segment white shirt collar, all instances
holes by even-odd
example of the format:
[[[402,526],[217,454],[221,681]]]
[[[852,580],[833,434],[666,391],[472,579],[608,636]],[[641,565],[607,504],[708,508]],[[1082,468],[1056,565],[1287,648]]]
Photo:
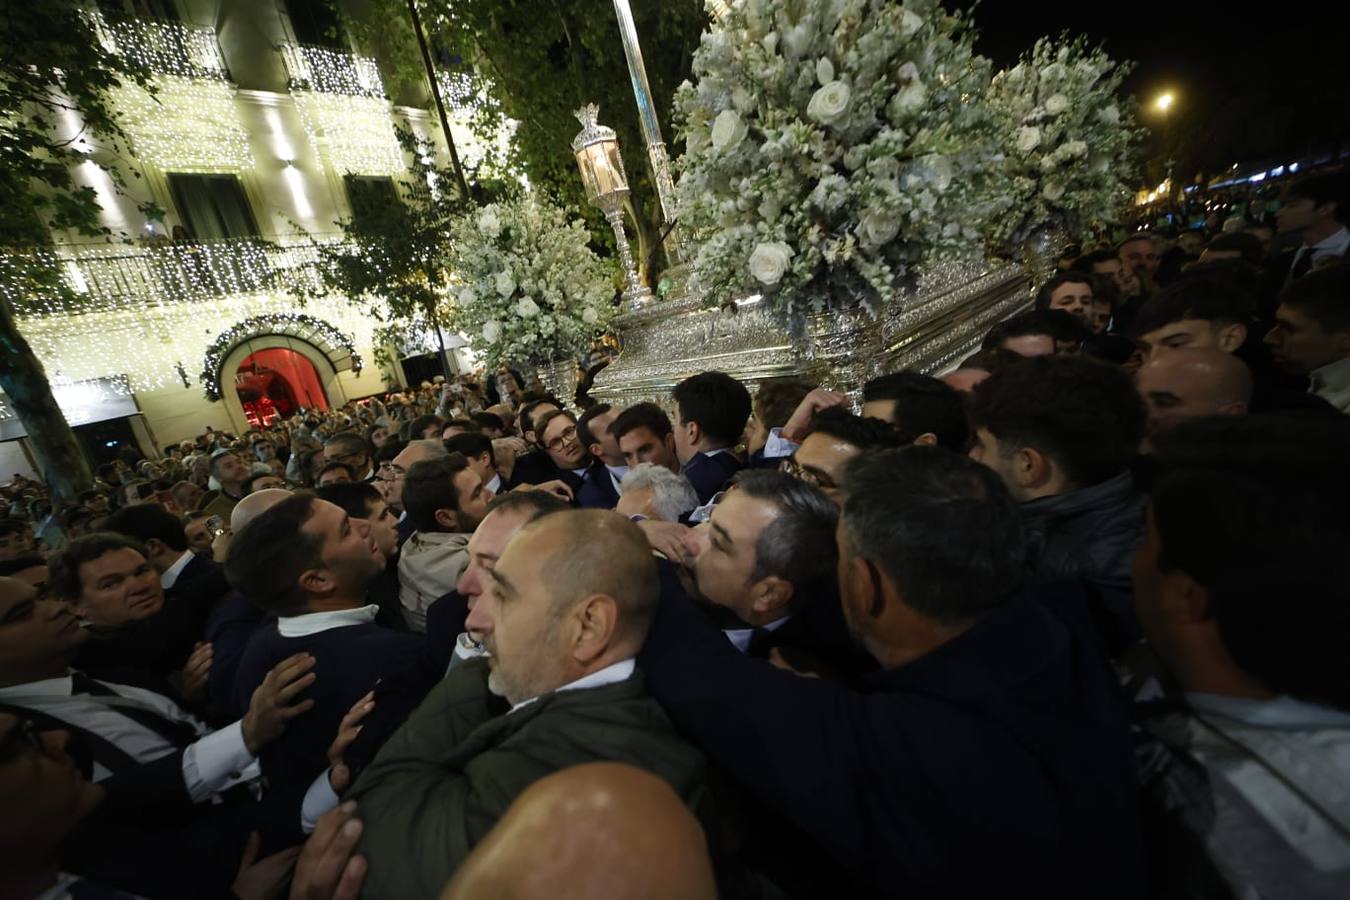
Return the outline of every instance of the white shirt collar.
[[[731,452],[730,448],[724,448],[720,448],[702,451],[706,457],[711,457],[718,454],[729,453]]]
[[[1307,730],[1329,728],[1350,728],[1350,714],[1333,708],[1307,702],[1285,695],[1265,700],[1242,698],[1199,692],[1187,692],[1185,696],[1188,703],[1196,712],[1219,715],[1254,726],[1283,730]]]
[[[1316,244],[1309,246],[1305,244],[1304,247],[1315,254],[1322,254],[1345,255],[1350,248],[1350,228],[1343,226],[1335,232]]]
[[[747,653],[755,630],[752,626],[747,628],[733,628],[723,629],[723,633],[739,652]],[[762,626],[759,626],[770,632],[775,631],[787,623],[792,616],[785,616],[780,619]]]
[[[375,603],[352,609],[327,611],[277,618],[277,628],[282,637],[302,637],[337,628],[373,622],[379,608]]]
[[[560,687],[556,689],[553,693],[573,690],[590,689],[624,681],[631,677],[635,670],[635,659],[630,658],[613,664]],[[533,702],[539,698],[534,697],[513,705],[511,713]]]
[[[172,588],[186,567],[192,560],[195,554],[190,550],[186,550],[161,576],[161,585],[166,590]]]
[[[1350,388],[1350,356],[1316,369],[1310,375],[1312,392],[1316,393],[1320,390],[1327,389],[1334,391]]]
[[[630,470],[630,467],[626,465],[620,466],[612,466],[605,464],[615,490],[618,495],[622,496],[623,492],[621,484],[622,480]]]
[[[0,700],[13,700],[21,698],[46,697],[56,698],[72,696],[73,688],[73,680],[70,674],[62,677],[46,679],[40,681],[18,684],[0,688]]]
[[[491,480],[486,486],[494,495],[500,494],[502,487],[502,480],[500,474],[495,474]]]

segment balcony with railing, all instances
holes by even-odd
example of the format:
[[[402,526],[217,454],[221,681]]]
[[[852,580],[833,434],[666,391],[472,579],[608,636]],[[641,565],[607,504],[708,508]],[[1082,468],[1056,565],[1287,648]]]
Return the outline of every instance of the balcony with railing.
[[[129,312],[172,304],[206,302],[235,295],[289,293],[295,286],[294,279],[313,277],[312,266],[321,259],[318,248],[306,237],[292,237],[273,242],[256,239],[229,239],[157,246],[71,245],[19,255],[10,252],[0,263],[0,274],[20,260],[56,272],[68,292],[26,292],[21,296],[11,295],[17,315],[22,319],[101,312]],[[322,244],[336,244],[336,236],[324,235],[315,238]]]
[[[141,16],[133,18],[113,16],[102,13],[90,13],[100,40],[108,50],[145,64],[152,72],[192,78],[231,80],[213,29]]]
[[[288,74],[290,90],[381,99],[385,98],[384,88],[377,64],[374,58],[321,46],[289,43],[282,45],[281,50]]]

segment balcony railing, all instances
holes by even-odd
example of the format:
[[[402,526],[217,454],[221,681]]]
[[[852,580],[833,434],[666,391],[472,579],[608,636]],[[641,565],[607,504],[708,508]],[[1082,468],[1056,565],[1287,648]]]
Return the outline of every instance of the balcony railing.
[[[374,58],[318,46],[288,43],[282,45],[281,49],[289,77],[290,90],[367,97],[385,99],[385,93],[378,67]]]
[[[149,17],[123,18],[93,12],[92,17],[102,42],[107,49],[144,63],[154,72],[189,77],[229,80],[230,76],[213,30]]]
[[[122,310],[133,311],[163,304],[204,302],[230,295],[282,292],[288,289],[286,278],[303,277],[306,267],[319,259],[317,249],[303,236],[272,242],[255,239],[230,239],[147,247],[108,245],[59,247],[56,252],[42,251],[28,255],[30,261],[56,270],[75,298],[72,303],[57,296],[25,295],[14,300],[17,315],[23,318]],[[326,243],[336,239],[326,235],[317,238]],[[0,274],[8,268],[0,264]]]

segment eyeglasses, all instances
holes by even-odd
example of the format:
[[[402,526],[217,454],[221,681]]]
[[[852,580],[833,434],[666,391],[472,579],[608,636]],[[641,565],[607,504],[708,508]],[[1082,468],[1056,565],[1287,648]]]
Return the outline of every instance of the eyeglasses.
[[[778,469],[805,483],[810,484],[825,490],[831,490],[838,487],[833,480],[824,475],[804,468],[792,457],[783,460]]]
[[[575,425],[570,425],[556,437],[548,442],[546,446],[549,450],[556,452],[561,451],[568,444],[575,443],[577,436],[577,429]]]

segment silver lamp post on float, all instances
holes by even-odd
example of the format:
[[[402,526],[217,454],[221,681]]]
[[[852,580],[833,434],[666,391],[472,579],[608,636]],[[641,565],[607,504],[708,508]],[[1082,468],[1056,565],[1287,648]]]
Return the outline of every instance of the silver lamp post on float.
[[[624,297],[631,309],[641,308],[652,300],[652,293],[641,281],[635,268],[624,228],[624,204],[629,195],[629,186],[614,130],[597,124],[598,106],[593,103],[573,113],[584,128],[571,143],[585,188],[588,200],[603,211],[614,232],[627,285]]]

